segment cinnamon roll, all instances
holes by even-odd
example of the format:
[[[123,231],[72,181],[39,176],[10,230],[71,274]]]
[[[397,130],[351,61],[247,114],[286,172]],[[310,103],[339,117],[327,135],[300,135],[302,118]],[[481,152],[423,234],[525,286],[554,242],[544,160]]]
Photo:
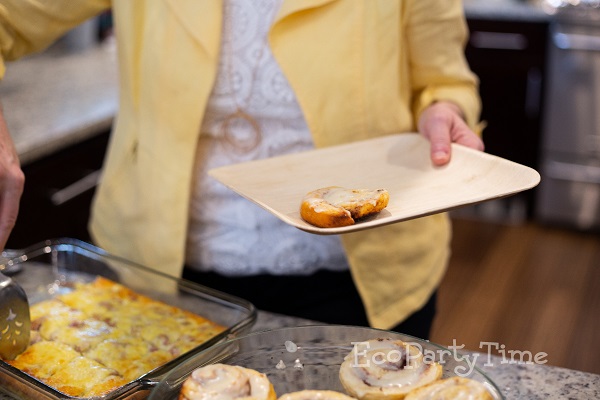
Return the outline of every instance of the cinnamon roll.
[[[454,377],[436,381],[420,388],[416,389],[406,396],[405,400],[432,400],[455,399],[459,400],[463,399],[467,400],[493,400],[492,396],[485,386],[481,383],[472,379],[461,377]]]
[[[384,189],[371,190],[367,189],[349,189],[336,186],[332,186],[315,190],[306,194],[301,203],[300,212],[302,219],[309,223],[318,227],[327,228],[348,226],[354,224],[356,220],[379,213],[387,206],[390,198],[388,191]]]
[[[442,374],[442,366],[436,362],[426,362],[419,348],[405,342],[388,338],[382,338],[356,343],[353,349],[345,358],[340,368],[339,375],[341,383],[348,394],[362,400],[394,400],[403,399],[410,391],[439,379]]]
[[[276,395],[273,386],[266,375],[255,370],[242,367],[223,364],[212,364],[194,370],[190,376],[185,380],[180,391],[179,400],[232,400],[236,399],[251,400],[276,400]]]
[[[303,390],[301,391],[293,392],[285,394],[278,399],[281,400],[356,400],[355,398],[347,396],[347,395],[336,391],[328,390]]]

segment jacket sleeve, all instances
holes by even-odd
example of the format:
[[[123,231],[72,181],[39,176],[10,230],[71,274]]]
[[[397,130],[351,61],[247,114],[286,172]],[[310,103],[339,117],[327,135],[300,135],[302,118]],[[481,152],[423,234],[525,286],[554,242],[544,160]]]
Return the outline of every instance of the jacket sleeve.
[[[5,62],[17,59],[25,55],[42,50],[66,32],[91,17],[110,7],[110,0],[0,0],[0,79],[5,75]]]
[[[407,44],[410,51],[412,87],[414,101],[413,105],[413,111],[417,120],[423,109],[435,101],[444,100],[452,101],[460,106],[470,127],[479,132],[478,122],[481,105],[478,90],[478,78],[473,74],[468,65],[464,53],[468,32],[461,0],[416,0],[407,2],[409,8],[406,21],[407,27]]]

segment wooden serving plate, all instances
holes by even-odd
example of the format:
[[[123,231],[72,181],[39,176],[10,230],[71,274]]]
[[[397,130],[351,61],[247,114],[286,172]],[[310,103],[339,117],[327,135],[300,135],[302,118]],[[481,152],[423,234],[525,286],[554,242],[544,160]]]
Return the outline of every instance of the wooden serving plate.
[[[416,218],[511,195],[535,187],[540,181],[540,174],[533,169],[514,162],[456,144],[452,144],[452,159],[448,165],[436,168],[430,161],[429,142],[419,134],[410,133],[392,135],[299,153],[216,168],[209,171],[210,175],[242,196],[266,209],[285,222],[302,230],[317,234],[342,234]],[[358,222],[351,226],[336,228],[320,228],[309,224],[301,219],[299,212],[300,203],[306,193],[326,186],[340,186],[349,188],[386,189],[391,193],[388,207],[376,216]]]

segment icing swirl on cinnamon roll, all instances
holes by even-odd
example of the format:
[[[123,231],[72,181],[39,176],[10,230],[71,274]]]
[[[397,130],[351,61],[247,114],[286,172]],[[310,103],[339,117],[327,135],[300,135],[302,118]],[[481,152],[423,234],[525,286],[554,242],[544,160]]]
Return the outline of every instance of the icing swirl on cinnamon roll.
[[[402,341],[385,338],[356,343],[354,348],[345,358],[340,368],[340,381],[348,394],[362,400],[393,399],[403,399],[410,391],[439,379],[442,373],[442,366],[435,362],[425,362],[420,349]]]
[[[485,386],[480,382],[468,378],[460,377],[453,377],[436,381],[415,390],[408,395],[404,400],[429,400],[444,399],[467,400],[493,400],[492,396]]]
[[[221,364],[212,364],[194,370],[184,383],[180,391],[179,400],[276,400],[276,395],[273,386],[265,374],[244,367]]]
[[[350,397],[342,393],[330,390],[304,390],[285,394],[278,399],[280,400],[357,400],[352,397]]]

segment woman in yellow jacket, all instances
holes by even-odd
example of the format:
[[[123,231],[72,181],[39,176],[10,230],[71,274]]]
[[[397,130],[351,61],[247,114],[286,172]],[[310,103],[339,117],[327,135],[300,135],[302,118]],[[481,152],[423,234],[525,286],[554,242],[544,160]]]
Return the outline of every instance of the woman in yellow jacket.
[[[199,279],[254,301],[258,307],[331,322],[368,324],[380,328],[391,328],[414,315],[429,302],[444,273],[449,255],[450,229],[448,218],[442,214],[327,239],[284,227],[209,180],[204,171],[215,166],[401,132],[419,131],[431,141],[431,161],[439,165],[449,162],[451,141],[482,150],[483,144],[475,132],[480,108],[476,80],[467,65],[462,51],[467,32],[460,0],[126,0],[55,0],[49,3],[30,0],[0,0],[0,47],[2,60],[11,60],[43,48],[73,26],[112,7],[118,47],[120,86],[120,104],[101,181],[94,204],[90,227],[95,243],[111,252],[172,275]],[[0,239],[3,244],[15,220],[23,178],[4,123],[0,132],[0,186],[4,192],[0,209]],[[325,315],[302,310],[316,290],[322,295],[313,309],[327,310]],[[430,311],[425,329],[406,332],[426,337],[432,316]],[[300,302],[300,311],[289,308]],[[329,309],[321,300],[334,304]]]

